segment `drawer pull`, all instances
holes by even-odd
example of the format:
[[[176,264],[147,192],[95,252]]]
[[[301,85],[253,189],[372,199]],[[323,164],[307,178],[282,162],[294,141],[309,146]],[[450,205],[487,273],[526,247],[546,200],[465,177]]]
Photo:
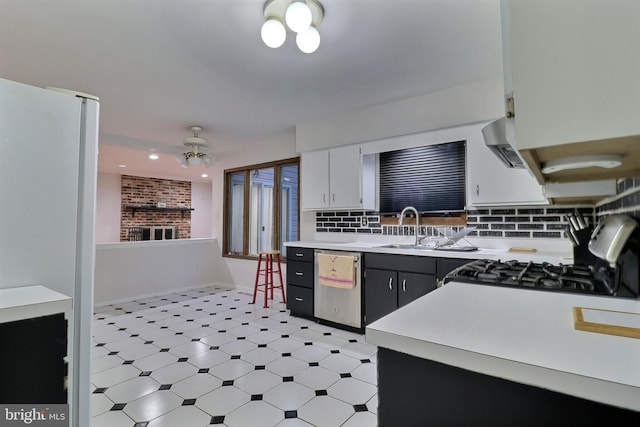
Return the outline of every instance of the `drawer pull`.
[[[302,298],[296,297],[295,296],[295,300],[299,302],[301,302],[304,300]]]
[[[305,255],[302,253],[296,253],[295,256],[299,257],[303,257]]]
[[[295,272],[295,275],[299,276],[303,276],[305,274],[302,272]]]

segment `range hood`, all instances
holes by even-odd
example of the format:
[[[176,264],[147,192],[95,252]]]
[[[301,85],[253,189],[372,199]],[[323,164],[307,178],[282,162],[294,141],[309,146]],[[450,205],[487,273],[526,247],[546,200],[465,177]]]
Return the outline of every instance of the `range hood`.
[[[577,167],[598,166],[597,160],[605,157],[589,156],[582,156],[574,157],[568,160],[576,159],[582,162],[581,164],[562,161],[567,159],[560,155],[553,156],[551,160],[544,163],[536,161],[537,169],[532,170],[528,162],[530,151],[519,152],[508,142],[506,130],[506,118],[504,117],[488,124],[482,130],[486,146],[509,168],[526,169],[540,183],[544,195],[550,203],[558,204],[567,203],[595,203],[605,197],[616,194],[616,180],[611,178],[600,180],[594,177],[584,177],[579,180],[570,181],[541,179],[541,173],[552,173],[554,178],[559,175],[572,170]],[[614,160],[613,156],[607,156],[605,160],[610,158],[610,164]]]
[[[524,168],[524,164],[517,152],[508,141],[506,137],[506,132],[505,125],[506,119],[504,117],[490,123],[482,129],[482,131],[486,146],[509,168]]]

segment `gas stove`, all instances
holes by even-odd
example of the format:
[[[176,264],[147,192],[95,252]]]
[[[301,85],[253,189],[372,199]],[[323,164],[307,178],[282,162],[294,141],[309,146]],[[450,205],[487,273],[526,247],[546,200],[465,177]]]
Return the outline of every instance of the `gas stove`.
[[[445,276],[444,280],[445,284],[451,281],[533,289],[551,291],[570,292],[599,295],[614,295],[613,282],[613,273],[604,269],[595,270],[592,266],[578,265],[555,265],[547,263],[521,262],[513,260],[507,261],[482,259],[470,262],[454,270]]]

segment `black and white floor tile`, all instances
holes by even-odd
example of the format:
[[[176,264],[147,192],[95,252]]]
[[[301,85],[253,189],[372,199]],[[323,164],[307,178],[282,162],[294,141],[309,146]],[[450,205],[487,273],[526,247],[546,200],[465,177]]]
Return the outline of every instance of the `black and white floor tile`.
[[[212,426],[245,427],[250,426],[309,427],[360,427],[377,426],[377,400],[376,347],[365,342],[364,336],[321,325],[308,320],[290,316],[284,304],[272,301],[269,308],[250,304],[252,296],[235,290],[213,287],[182,292],[98,308],[94,317],[93,374],[93,427],[199,427]]]

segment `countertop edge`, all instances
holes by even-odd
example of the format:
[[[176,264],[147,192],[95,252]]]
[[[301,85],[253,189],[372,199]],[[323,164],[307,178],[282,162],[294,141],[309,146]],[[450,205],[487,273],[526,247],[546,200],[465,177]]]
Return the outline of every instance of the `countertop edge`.
[[[573,258],[568,254],[558,252],[542,251],[534,253],[523,253],[509,252],[508,249],[486,249],[480,248],[476,251],[466,252],[450,251],[428,250],[420,250],[383,247],[389,243],[359,242],[337,242],[315,241],[292,241],[284,243],[285,247],[293,247],[317,249],[373,253],[419,256],[476,260],[476,259],[509,260],[515,259],[519,261],[526,261],[533,260],[537,262],[549,262],[555,264],[572,264]]]
[[[640,312],[640,301],[628,299],[554,293],[451,282],[367,326],[365,330],[367,343],[399,352],[476,372],[631,410],[640,412],[640,375],[637,370],[640,351],[640,339],[623,337],[574,330],[571,306],[583,306],[621,311]],[[547,301],[549,305],[542,312],[538,308]]]
[[[379,330],[368,326],[366,330],[366,342],[394,351],[460,368],[467,370],[550,390],[635,411],[640,411],[639,389],[633,386],[612,382],[514,361],[464,350],[435,343],[427,342]]]
[[[0,323],[5,323],[72,311],[73,306],[72,298],[40,285],[0,289],[0,301],[2,301],[2,306],[0,306]]]

